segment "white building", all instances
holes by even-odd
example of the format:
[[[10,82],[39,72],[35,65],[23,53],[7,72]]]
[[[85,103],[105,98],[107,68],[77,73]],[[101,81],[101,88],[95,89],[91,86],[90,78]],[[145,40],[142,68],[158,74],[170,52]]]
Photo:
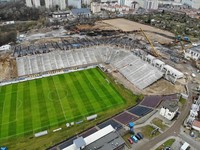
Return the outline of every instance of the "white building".
[[[195,60],[199,60],[200,58],[200,45],[196,46],[195,46],[189,49],[185,52],[185,57],[186,59],[190,59],[190,58]]]
[[[162,103],[162,108],[160,110],[160,115],[161,115],[169,120],[172,120],[175,116],[178,111],[179,107],[178,106],[178,102],[174,100],[167,100]]]
[[[70,11],[63,11],[59,12],[53,12],[52,15],[53,18],[59,18],[66,17],[70,15]]]
[[[91,9],[92,13],[97,13],[101,11],[101,4],[96,2],[92,2],[91,5]]]
[[[165,72],[165,74],[173,76],[175,79],[179,79],[183,77],[185,75],[183,73],[172,67],[168,65],[164,65],[163,70],[161,71]]]
[[[144,0],[144,4],[143,8],[148,9],[158,9],[158,0]]]
[[[82,0],[82,2],[83,4],[88,6],[89,5],[91,4],[92,0]]]
[[[166,64],[162,61],[149,54],[145,57],[145,60],[151,64],[156,67],[160,70],[165,72],[168,70],[163,70],[163,69],[165,65]],[[171,68],[170,69],[171,71]]]
[[[66,1],[64,0],[44,0],[45,4],[45,7],[48,8],[48,9],[53,7],[54,6],[58,5],[60,10],[62,10],[66,9]],[[37,8],[41,6],[40,0],[26,0],[26,6],[31,7],[36,7]]]
[[[84,147],[94,142],[110,133],[115,131],[115,129],[110,125],[108,126],[107,126],[100,130],[92,134],[87,137],[86,137],[83,139],[81,140],[84,140],[85,143],[84,144],[85,146]],[[73,144],[63,149],[64,150],[77,150],[76,143],[73,143]]]
[[[158,3],[161,4],[166,4],[170,5],[179,6],[184,5],[180,2],[182,2],[182,0],[170,0],[166,1],[162,0],[158,0]]]
[[[125,1],[127,0],[118,0],[118,4],[121,6],[124,6],[125,5]]]
[[[59,5],[58,3],[60,10],[62,10],[66,9],[66,1],[64,0],[59,0]]]
[[[118,0],[118,4],[121,6],[125,5],[130,7],[134,8],[138,9],[137,8],[141,7],[145,9],[158,9],[158,0]]]
[[[32,0],[33,4],[33,6],[35,6],[37,8],[41,6],[40,0]]]
[[[33,5],[31,0],[26,0],[26,6],[28,7],[32,7]]]
[[[182,0],[182,3],[192,7],[192,8],[199,9],[200,7],[200,0]]]
[[[45,0],[45,7],[49,9],[50,8],[52,8],[53,4],[53,0]]]
[[[11,47],[8,43],[7,45],[3,45],[0,47],[0,51],[6,51],[11,49]]]
[[[73,6],[75,8],[81,8],[81,0],[68,0],[68,6]]]

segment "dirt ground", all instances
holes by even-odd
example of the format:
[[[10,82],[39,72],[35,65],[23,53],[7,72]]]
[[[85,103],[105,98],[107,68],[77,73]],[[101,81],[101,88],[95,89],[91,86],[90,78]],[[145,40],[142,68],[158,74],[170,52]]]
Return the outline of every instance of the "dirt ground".
[[[186,93],[186,90],[183,84],[181,84],[178,82],[177,82],[174,84],[173,84],[168,81],[164,79],[162,79],[156,82],[152,85],[143,90],[143,94],[148,95],[167,95],[177,93]]]
[[[108,20],[104,20],[103,22],[114,27],[115,29],[119,29],[123,31],[133,31],[140,30],[141,27],[152,41],[157,41],[161,43],[165,43],[172,42],[173,39],[168,38],[176,36],[174,34],[167,31],[162,30],[157,28],[142,24],[136,22],[130,21],[126,19],[112,19]]]
[[[94,26],[90,25],[77,25],[76,27],[81,30],[85,29],[86,30],[98,29],[103,30],[118,30],[118,28],[110,25],[106,23],[101,21],[97,21],[97,23],[96,21]]]
[[[9,54],[1,54],[0,57],[0,81],[9,79],[15,77],[17,77],[17,73],[16,60],[12,58],[11,58]]]
[[[128,89],[132,91],[132,92],[136,94],[153,95],[168,95],[178,93],[186,93],[185,84],[186,86],[186,81],[185,79],[181,79],[177,80],[175,84],[173,84],[170,82],[164,79],[163,78],[154,83],[148,87],[142,90],[139,89],[133,84],[124,77],[121,73],[117,72],[112,72],[112,75],[117,81],[118,82],[122,84]],[[106,65],[106,68],[112,70],[112,66],[111,68],[110,65]]]

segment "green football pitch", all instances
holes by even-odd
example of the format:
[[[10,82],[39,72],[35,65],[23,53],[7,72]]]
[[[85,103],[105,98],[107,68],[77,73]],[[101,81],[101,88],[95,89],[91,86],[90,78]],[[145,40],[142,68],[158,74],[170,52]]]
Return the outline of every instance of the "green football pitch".
[[[59,75],[38,79],[5,86],[0,87],[0,139],[4,139],[10,137],[18,135],[33,134],[45,130],[49,129],[51,127],[55,128],[68,122],[77,121],[81,120],[90,115],[112,108],[117,105],[125,103],[124,100],[109,82],[103,72],[97,68],[89,69],[88,70],[80,71]]]

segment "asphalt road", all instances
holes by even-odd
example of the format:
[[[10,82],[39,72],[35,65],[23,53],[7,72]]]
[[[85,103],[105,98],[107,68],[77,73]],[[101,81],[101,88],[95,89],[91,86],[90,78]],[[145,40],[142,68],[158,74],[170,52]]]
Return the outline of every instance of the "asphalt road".
[[[167,137],[172,136],[178,136],[180,132],[181,125],[182,125],[190,110],[192,102],[191,104],[191,96],[192,98],[191,94],[192,94],[190,90],[189,96],[190,95],[185,105],[182,109],[182,111],[175,123],[167,130],[163,133],[146,143],[139,148],[142,150],[149,150],[153,147],[158,143],[166,139]],[[190,86],[189,89],[191,89]]]

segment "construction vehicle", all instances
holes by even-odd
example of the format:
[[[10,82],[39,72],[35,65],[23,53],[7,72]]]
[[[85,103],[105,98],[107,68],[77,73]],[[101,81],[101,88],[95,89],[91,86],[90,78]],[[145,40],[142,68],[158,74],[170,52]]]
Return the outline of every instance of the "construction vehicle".
[[[191,43],[190,38],[187,36],[181,37],[179,34],[176,38],[176,42],[180,42],[183,41],[189,43]]]
[[[156,57],[161,56],[157,51],[154,46],[153,44],[146,34],[142,29],[141,27],[140,30],[142,32],[144,36],[151,46],[152,50],[151,50],[150,54]]]

